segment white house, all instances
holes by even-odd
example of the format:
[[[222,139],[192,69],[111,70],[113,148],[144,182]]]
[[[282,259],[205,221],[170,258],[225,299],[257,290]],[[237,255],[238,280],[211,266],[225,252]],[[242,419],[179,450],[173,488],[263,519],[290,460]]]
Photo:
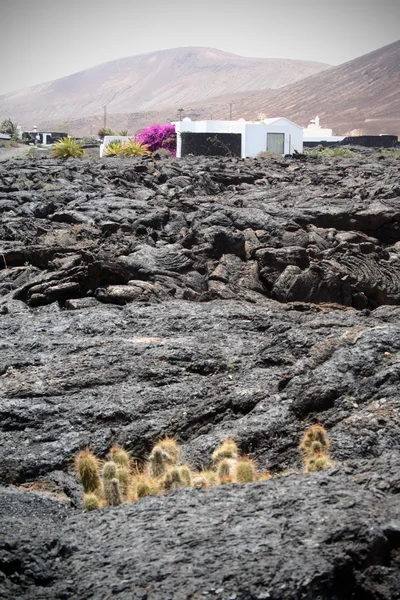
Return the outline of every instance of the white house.
[[[332,130],[333,129],[323,128],[320,125],[320,121],[319,116],[316,116],[315,119],[312,119],[307,127],[303,129],[303,142],[318,142],[324,141],[331,142],[338,142],[343,140],[345,136],[334,136]]]
[[[303,128],[287,119],[282,117],[268,118],[260,122],[248,122],[243,119],[236,121],[215,121],[211,120],[199,121],[192,121],[188,118],[174,123],[177,134],[177,157],[181,157],[182,145],[181,132],[210,133],[233,133],[241,135],[241,157],[256,157],[259,152],[266,151],[281,154],[292,154],[296,152],[302,153],[303,147]]]

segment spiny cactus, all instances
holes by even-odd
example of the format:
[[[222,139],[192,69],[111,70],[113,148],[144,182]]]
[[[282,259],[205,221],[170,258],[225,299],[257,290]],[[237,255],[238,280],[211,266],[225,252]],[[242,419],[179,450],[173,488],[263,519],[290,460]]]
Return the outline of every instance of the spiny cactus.
[[[219,482],[218,477],[215,471],[211,470],[203,470],[200,474],[207,482],[208,487],[212,487],[213,486],[218,485]]]
[[[234,482],[232,477],[230,476],[220,477],[220,483],[221,485],[233,483]]]
[[[236,465],[235,461],[226,458],[226,459],[221,460],[218,464],[217,471],[218,477],[220,481],[227,478],[232,478],[234,470]]]
[[[246,456],[241,456],[236,441],[227,438],[212,454],[214,469],[193,473],[187,465],[179,465],[180,448],[174,438],[165,438],[155,445],[145,466],[141,469],[132,465],[128,452],[118,446],[113,446],[110,451],[110,460],[104,463],[102,470],[102,479],[99,475],[99,462],[92,452],[87,450],[79,454],[75,460],[76,469],[80,476],[85,490],[84,506],[87,511],[106,505],[117,506],[124,501],[133,502],[148,495],[158,494],[182,487],[190,487],[203,488],[221,484],[234,483],[243,483],[268,480],[272,477],[271,473],[259,474],[255,463]],[[304,433],[299,446],[306,472],[318,471],[333,466],[329,455],[330,445],[326,431],[322,425],[314,425]],[[287,470],[273,476],[289,475],[294,470]]]
[[[319,471],[330,468],[332,466],[332,462],[328,456],[323,454],[316,454],[316,455],[309,457],[305,464],[305,471],[309,473],[310,472]]]
[[[172,463],[170,455],[157,444],[153,449],[149,457],[149,475],[156,478],[164,475],[167,469],[167,465]]]
[[[181,472],[179,467],[172,467],[165,475],[163,479],[163,487],[165,491],[168,491],[180,488],[185,486],[184,481],[183,483]]]
[[[83,504],[84,508],[86,511],[90,511],[98,509],[100,507],[100,503],[98,497],[93,493],[87,493],[89,494],[84,494],[83,500]]]
[[[313,441],[311,445],[310,452],[312,454],[323,454],[324,452],[323,446],[322,446],[321,442],[317,441]]]
[[[109,461],[105,463],[104,463],[102,471],[103,482],[107,480],[111,480],[117,478],[117,464],[113,461]]]
[[[116,477],[111,479],[103,479],[104,495],[107,505],[112,506],[119,506],[122,502],[121,492],[120,490],[119,481]]]
[[[150,495],[158,494],[160,490],[159,491],[159,486],[156,481],[146,476],[142,476],[134,482],[133,491],[135,498],[139,499],[144,497]]]
[[[236,467],[236,481],[239,483],[248,483],[253,482],[257,480],[257,475],[256,468],[252,460],[246,459],[242,459],[237,462]]]
[[[198,488],[205,488],[215,486],[219,484],[218,476],[216,472],[212,470],[202,470],[201,472],[195,473],[192,477],[192,483],[193,487]]]
[[[205,477],[198,474],[194,476],[193,479],[192,483],[194,488],[198,489],[205,488],[209,487],[207,479]]]
[[[75,460],[75,464],[76,470],[81,480],[85,493],[94,492],[100,488],[99,463],[94,454],[90,450],[85,450],[78,454]]]
[[[329,456],[330,443],[325,428],[321,425],[315,425],[306,430],[301,440],[299,447],[303,459],[304,469],[307,472],[319,471],[331,467],[332,463]]]
[[[120,486],[120,490],[123,498],[126,498],[127,496],[130,480],[130,472],[128,467],[119,465],[117,467],[117,478],[119,482]]]
[[[117,465],[129,468],[130,464],[130,457],[128,452],[119,446],[117,445],[116,445],[111,448],[110,453],[110,457],[111,461],[115,462]]]
[[[330,444],[328,438],[327,433],[325,429],[322,425],[316,424],[307,429],[302,438],[300,443],[299,448],[303,456],[305,457],[313,453],[313,443],[318,442],[321,447],[321,451],[326,454],[329,452]]]
[[[177,464],[180,454],[180,447],[175,438],[169,437],[170,438],[165,438],[157,442],[156,446],[160,448],[169,455],[172,464]]]
[[[226,458],[237,460],[239,453],[238,447],[236,443],[233,439],[227,439],[213,452],[212,457],[214,462],[217,462]]]
[[[192,483],[192,474],[190,468],[186,465],[182,465],[178,467],[183,486],[187,487],[191,487]]]

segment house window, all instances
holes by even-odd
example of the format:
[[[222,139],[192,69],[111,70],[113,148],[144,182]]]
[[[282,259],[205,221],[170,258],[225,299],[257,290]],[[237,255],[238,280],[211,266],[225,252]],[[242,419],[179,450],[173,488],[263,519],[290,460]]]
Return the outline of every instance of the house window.
[[[267,133],[267,151],[279,154],[284,154],[284,141],[285,133]]]

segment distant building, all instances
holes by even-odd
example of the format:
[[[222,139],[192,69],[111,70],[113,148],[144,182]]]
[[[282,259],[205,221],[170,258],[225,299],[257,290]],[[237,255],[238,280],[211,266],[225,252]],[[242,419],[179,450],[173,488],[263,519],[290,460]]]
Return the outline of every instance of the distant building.
[[[26,143],[37,144],[50,145],[58,140],[68,136],[68,134],[63,132],[40,132],[35,129],[31,131],[26,131],[22,132],[22,141]]]
[[[323,128],[320,125],[320,120],[318,115],[315,118],[311,120],[309,125],[303,129],[303,143],[312,142],[338,142],[343,140],[345,136],[334,136],[332,130],[333,129]]]
[[[261,152],[266,151],[277,154],[292,154],[296,152],[302,153],[303,147],[303,128],[283,117],[267,118],[260,122],[249,122],[242,119],[235,121],[216,121],[212,120],[198,121],[192,121],[187,118],[174,123],[177,134],[177,158],[189,154],[203,154],[202,149],[207,148],[207,154],[213,154],[213,144],[216,149],[225,145],[231,149],[231,153],[242,158],[256,156]],[[199,151],[193,151],[197,144]],[[193,135],[184,134],[199,134],[195,139]],[[194,143],[197,137],[198,144]],[[190,144],[185,141],[190,139]]]

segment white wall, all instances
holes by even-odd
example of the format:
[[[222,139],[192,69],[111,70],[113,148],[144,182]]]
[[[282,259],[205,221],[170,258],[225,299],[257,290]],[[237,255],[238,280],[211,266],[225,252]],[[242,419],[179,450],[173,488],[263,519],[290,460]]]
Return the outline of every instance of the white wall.
[[[345,136],[308,136],[304,135],[303,140],[303,142],[320,142],[324,141],[329,142],[339,142],[343,140]]]
[[[293,154],[294,150],[301,153],[303,149],[303,129],[284,118],[273,120],[273,124],[255,123],[240,121],[182,121],[174,123],[177,134],[177,158],[181,157],[181,137],[178,132],[189,131],[202,133],[206,132],[215,133],[238,133],[242,134],[242,158],[247,157],[255,157],[258,153],[266,150],[267,146],[267,138],[268,132],[273,133],[285,133],[284,154]]]
[[[181,152],[182,142],[180,134],[178,133],[186,131],[201,133],[238,133],[242,134],[242,152],[241,157],[245,156],[245,121],[210,121],[182,121],[174,123],[177,134],[177,151],[176,156],[181,158]]]

